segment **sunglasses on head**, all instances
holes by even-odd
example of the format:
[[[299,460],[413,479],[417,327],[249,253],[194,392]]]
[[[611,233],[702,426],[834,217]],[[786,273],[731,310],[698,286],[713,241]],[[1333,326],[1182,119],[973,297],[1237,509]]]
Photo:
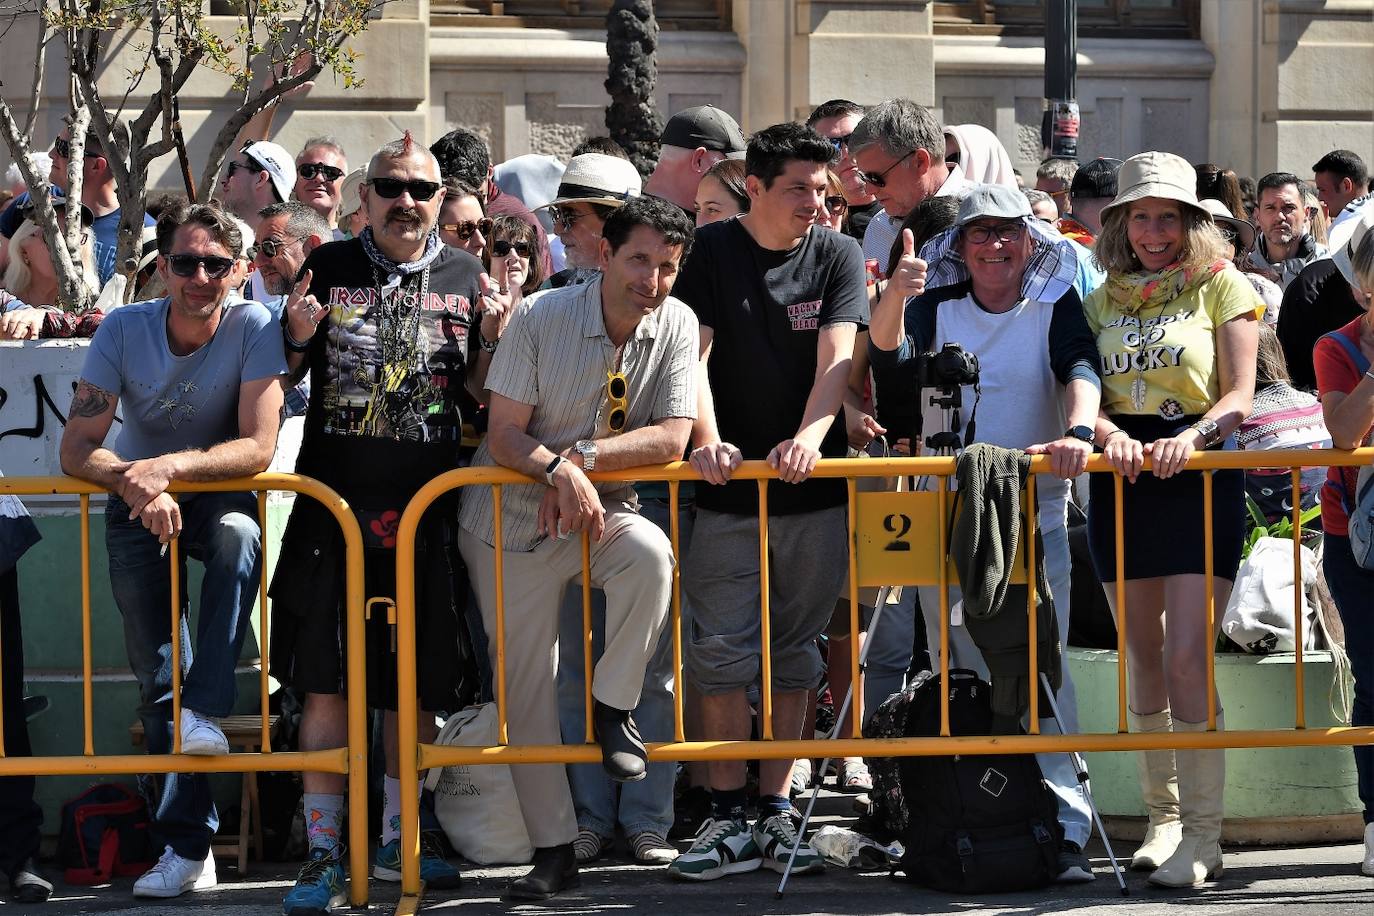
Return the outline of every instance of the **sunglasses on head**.
[[[461,241],[468,241],[476,231],[485,237],[491,232],[493,221],[489,218],[483,218],[477,221],[470,220],[457,223],[439,224],[438,228],[442,231],[455,233]]]
[[[275,258],[284,250],[291,245],[301,241],[301,237],[287,239],[264,238],[249,250],[249,260],[254,259],[259,253],[269,258]]]
[[[298,176],[310,180],[321,177],[329,181],[336,181],[344,175],[344,171],[336,167],[321,163],[305,163],[297,167]]]
[[[606,386],[606,393],[611,409],[608,415],[608,429],[613,433],[621,433],[625,428],[628,416],[628,388],[625,373],[617,371],[608,371],[608,378]]]
[[[914,155],[916,151],[913,149],[897,160],[886,169],[876,175],[865,172],[861,170],[858,172],[860,179],[864,184],[877,189],[882,189],[886,187],[886,176],[902,163]]]
[[[59,137],[54,139],[52,147],[52,151],[62,158],[70,158],[71,152],[70,142],[66,139]],[[94,152],[88,148],[83,151],[83,158],[101,158],[102,153]]]
[[[198,268],[203,268],[207,277],[211,279],[221,279],[226,276],[233,265],[234,259],[225,257],[188,254],[175,254],[167,256],[167,260],[172,273],[179,277],[186,278],[194,277]]]
[[[416,201],[430,201],[440,189],[441,185],[436,182],[421,180],[406,180],[383,177],[377,177],[367,181],[378,196],[387,199],[394,199],[399,197],[404,190]]]
[[[529,243],[522,241],[511,242],[503,239],[491,242],[491,254],[496,257],[506,257],[513,249],[518,256],[528,259],[532,253],[532,249]]]

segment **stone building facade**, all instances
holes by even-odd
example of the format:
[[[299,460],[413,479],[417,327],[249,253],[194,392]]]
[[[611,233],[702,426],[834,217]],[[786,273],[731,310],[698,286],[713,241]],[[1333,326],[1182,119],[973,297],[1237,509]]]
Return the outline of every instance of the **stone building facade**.
[[[1345,146],[1374,161],[1374,0],[1080,0],[1078,99],[1082,114],[1081,158],[1163,148],[1255,176],[1282,166],[1304,174],[1323,151]],[[661,31],[657,100],[662,113],[709,102],[737,114],[746,131],[804,114],[820,101],[841,96],[865,103],[902,95],[932,106],[946,123],[979,123],[995,131],[1025,175],[1039,162],[1043,81],[1043,0],[656,0]],[[605,15],[611,0],[395,0],[359,42],[364,86],[347,92],[327,79],[277,119],[273,138],[291,150],[312,134],[333,133],[357,156],[408,128],[431,139],[458,124],[485,135],[498,159],[530,152],[565,154],[586,135],[604,133]],[[183,93],[182,108],[193,164],[205,159],[226,82],[205,72]],[[23,92],[31,62],[6,54],[0,61],[5,94]],[[50,67],[44,95],[57,100],[65,94],[60,71]],[[155,184],[175,184],[170,157]],[[60,106],[52,106],[45,125],[55,133]],[[121,71],[118,53],[108,71],[112,83]]]

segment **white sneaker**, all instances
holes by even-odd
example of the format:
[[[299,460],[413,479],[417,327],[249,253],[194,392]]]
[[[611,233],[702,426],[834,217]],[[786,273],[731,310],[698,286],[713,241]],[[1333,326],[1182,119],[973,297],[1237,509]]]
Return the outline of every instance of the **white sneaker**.
[[[225,755],[229,753],[228,742],[216,720],[205,716],[187,707],[182,707],[180,716],[181,734],[181,750],[183,754],[203,756]]]
[[[133,896],[138,897],[161,898],[174,898],[189,890],[202,890],[215,887],[217,883],[214,855],[210,853],[203,862],[184,858],[176,854],[168,845],[160,860],[137,880],[133,887]]]
[[[1361,866],[1361,874],[1374,878],[1374,823],[1366,825],[1364,836],[1364,857]]]

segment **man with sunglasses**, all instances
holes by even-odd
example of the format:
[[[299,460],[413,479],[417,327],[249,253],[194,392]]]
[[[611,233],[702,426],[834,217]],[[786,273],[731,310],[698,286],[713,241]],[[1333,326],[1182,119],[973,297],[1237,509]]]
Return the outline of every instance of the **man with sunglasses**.
[[[259,235],[250,253],[252,265],[267,296],[260,300],[271,311],[278,322],[282,319],[286,302],[307,257],[319,246],[331,240],[332,234],[323,216],[316,210],[301,201],[293,200],[269,205],[259,212]],[[310,390],[308,378],[285,391],[285,418],[305,415]]]
[[[497,336],[490,310],[506,303],[472,254],[443,244],[435,227],[445,194],[435,158],[408,134],[373,155],[360,194],[369,224],[357,238],[318,246],[306,257],[284,305],[283,330],[293,382],[310,373],[310,401],[296,470],[330,485],[348,500],[364,534],[366,595],[394,595],[396,525],[408,501],[430,479],[459,465],[463,420],[475,407],[468,389],[479,392]],[[301,749],[338,748],[346,743],[343,546],[336,522],[310,500],[299,500],[291,513],[270,593],[274,600],[270,661],[275,677],[305,694],[301,731]],[[434,710],[461,709],[476,688],[462,624],[467,585],[456,545],[456,522],[451,503],[443,503],[421,523],[417,551],[417,648],[421,740],[434,740]],[[286,914],[320,912],[342,898],[345,883],[341,829],[344,780],[336,774],[309,774],[303,780],[309,857],[283,904]],[[400,881],[400,805],[396,742],[396,654],[386,615],[374,614],[366,626],[367,705],[385,712],[383,829],[372,872],[380,881]],[[424,834],[420,874],[431,888],[454,888],[462,881],[430,834]]]
[[[283,147],[269,141],[254,141],[246,144],[229,159],[220,186],[220,194],[224,207],[250,227],[256,235],[260,218],[259,213],[265,206],[289,200],[298,180],[293,160]]]
[[[295,161],[296,178],[292,197],[317,211],[327,222],[334,240],[344,238],[337,230],[342,183],[349,170],[345,154],[339,142],[328,135],[308,139]]]
[[[639,704],[646,671],[668,613],[674,560],[668,535],[640,513],[632,484],[621,482],[592,483],[585,473],[666,463],[682,456],[697,409],[697,322],[690,309],[669,296],[682,258],[692,245],[693,224],[671,203],[646,196],[629,201],[607,218],[600,241],[601,273],[586,283],[544,293],[523,301],[506,331],[488,377],[491,410],[488,434],[473,463],[508,466],[542,483],[503,488],[502,527],[506,693],[511,744],[558,744],[561,738],[555,668],[560,606],[566,589],[582,575],[582,537],[588,537],[591,585],[605,592],[604,647],[592,678],[592,718],[605,772],[616,782],[635,782],[646,778],[646,753],[632,712]],[[578,821],[564,765],[517,766],[511,769],[525,825],[535,849],[533,870],[507,887],[507,899],[545,899],[576,883]],[[496,662],[495,506],[490,488],[478,487],[463,500],[461,543],[489,635],[493,668]]]
[[[819,684],[823,670],[816,642],[830,620],[847,572],[846,490],[842,480],[808,480],[819,458],[847,455],[846,426],[835,421],[845,393],[856,333],[868,320],[864,258],[855,240],[813,224],[827,191],[827,169],[834,147],[808,127],[789,122],[766,128],[750,138],[745,164],[751,209],[740,217],[700,227],[676,292],[696,313],[701,324],[700,358],[710,385],[702,387],[690,461],[710,485],[696,488],[697,518],[683,572],[683,589],[692,606],[691,635],[685,646],[688,675],[702,694],[703,731],[711,739],[748,739],[751,719],[745,691],[760,679],[760,591],[758,492],[752,481],[727,482],[742,459],[767,459],[781,477],[768,485],[768,528],[773,562],[771,589],[773,735],[782,740],[801,738],[808,692]],[[759,818],[752,826],[745,819],[745,762],[713,760],[709,765],[713,812],[689,850],[668,866],[671,877],[705,881],[765,865],[780,871],[797,837],[788,796],[792,760],[761,760]],[[804,843],[797,851],[796,872],[805,873],[824,869],[818,850]]]
[[[836,151],[832,167],[840,178],[849,212],[845,232],[861,242],[873,216],[882,210],[882,206],[867,189],[849,146],[854,129],[863,117],[866,109],[856,103],[842,98],[826,102],[814,109],[808,118],[806,124],[832,143]]]
[[[850,153],[859,169],[861,180],[885,210],[872,218],[863,240],[865,258],[877,260],[881,275],[888,275],[888,258],[902,222],[915,207],[928,198],[936,196],[963,196],[969,186],[959,167],[948,165],[945,160],[945,140],[942,128],[930,110],[907,99],[891,99],[872,106],[855,127],[849,141]]]
[[[585,153],[571,158],[560,181],[556,196],[547,207],[558,237],[563,245],[567,268],[554,275],[549,284],[554,288],[583,283],[594,277],[599,270],[601,232],[607,218],[621,205],[640,194],[641,180],[638,172],[629,160],[600,153]]]
[[[118,199],[114,174],[104,153],[104,145],[97,135],[88,132],[83,153],[81,202],[95,216],[91,229],[98,279],[103,286],[115,273],[118,242],[118,229],[122,214]],[[67,190],[70,158],[70,129],[65,126],[53,142],[48,180],[60,194]],[[16,197],[0,215],[0,237],[7,241],[17,231],[23,219],[23,211],[29,202],[29,194],[25,192]],[[0,276],[8,265],[8,245],[0,241]],[[153,219],[144,213],[144,227],[153,227]]]
[[[174,481],[211,482],[252,475],[267,469],[275,450],[286,367],[280,331],[266,308],[256,302],[231,302],[230,293],[244,276],[240,230],[217,205],[201,205],[164,212],[157,225],[158,269],[169,293],[166,298],[128,305],[109,313],[94,336],[70,409],[61,444],[62,471],[110,490],[105,533],[113,594],[124,621],[125,644],[140,691],[140,713],[149,753],[171,753],[175,726],[184,754],[223,755],[230,751],[217,720],[233,711],[236,691],[235,669],[258,591],[261,559],[257,500],[251,492],[184,493],[174,500],[167,487]],[[165,848],[157,864],[134,883],[134,896],[168,898],[217,884],[210,842],[219,822],[206,774],[163,774],[152,826],[156,844]],[[184,583],[186,555],[202,560],[205,570],[198,604],[194,654],[183,649],[179,722],[171,722],[168,609],[172,585],[166,546],[175,539]],[[112,448],[103,444],[112,427],[117,407],[122,422]]]

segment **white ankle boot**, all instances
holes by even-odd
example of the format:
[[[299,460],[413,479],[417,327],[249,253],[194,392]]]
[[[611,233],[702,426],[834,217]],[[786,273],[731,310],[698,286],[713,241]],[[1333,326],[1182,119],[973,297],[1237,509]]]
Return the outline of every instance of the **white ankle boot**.
[[[1137,760],[1141,788],[1149,819],[1147,831],[1143,843],[1132,857],[1130,868],[1140,870],[1152,870],[1157,868],[1174,853],[1180,842],[1182,831],[1179,810],[1178,781],[1174,750],[1138,751]],[[1169,732],[1171,723],[1170,709],[1145,716],[1128,710],[1130,727],[1133,732],[1144,733]]]
[[[1150,882],[1160,886],[1177,888],[1194,886],[1221,876],[1223,872],[1222,854],[1219,843],[1223,817],[1223,798],[1225,779],[1225,753],[1223,749],[1181,750],[1176,752],[1182,835],[1178,848],[1149,878]],[[1173,723],[1174,732],[1202,732],[1207,730],[1207,723],[1190,723],[1175,719]],[[1217,731],[1224,729],[1223,715],[1217,712]]]

